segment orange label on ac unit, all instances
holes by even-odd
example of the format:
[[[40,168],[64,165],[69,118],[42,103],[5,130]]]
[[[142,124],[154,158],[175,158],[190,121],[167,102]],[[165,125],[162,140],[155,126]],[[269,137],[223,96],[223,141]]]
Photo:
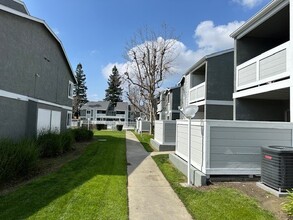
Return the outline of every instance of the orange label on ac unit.
[[[265,154],[264,158],[267,159],[271,160],[272,158],[272,156],[266,155]]]

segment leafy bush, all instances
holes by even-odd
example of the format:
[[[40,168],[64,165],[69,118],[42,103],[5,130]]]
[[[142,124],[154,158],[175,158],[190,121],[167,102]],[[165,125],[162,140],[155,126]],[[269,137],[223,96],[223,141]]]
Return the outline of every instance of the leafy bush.
[[[61,146],[64,153],[65,152],[70,151],[72,149],[72,145],[74,141],[74,137],[72,132],[71,130],[67,130],[69,131],[62,132],[60,135]]]
[[[122,131],[123,127],[123,125],[116,125],[116,129],[119,131]]]
[[[0,141],[0,181],[13,179],[14,177],[27,175],[31,171],[36,168],[39,154],[39,152],[35,141],[31,140],[23,140],[16,143],[10,140],[6,139]]]
[[[57,132],[49,131],[45,131],[40,133],[37,139],[37,144],[40,150],[40,153],[41,157],[50,157],[58,155],[62,153],[63,151],[61,143],[61,134],[60,136]]]
[[[80,142],[84,141],[88,141],[92,139],[93,137],[93,131],[85,129],[86,128],[77,128],[79,129],[74,129],[72,130],[74,137],[75,141]]]
[[[287,202],[283,203],[282,208],[289,216],[293,216],[293,191],[289,191],[288,194],[287,198]]]
[[[97,130],[102,130],[103,129],[107,130],[107,125],[105,124],[97,124],[96,126]]]

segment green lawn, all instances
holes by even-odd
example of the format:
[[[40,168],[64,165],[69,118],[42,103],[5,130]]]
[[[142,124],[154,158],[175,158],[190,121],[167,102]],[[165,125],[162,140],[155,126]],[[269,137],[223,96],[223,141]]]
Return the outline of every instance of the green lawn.
[[[96,133],[98,140],[88,146],[84,153],[77,159],[70,162],[65,165],[58,171],[37,179],[13,192],[0,197],[0,219],[128,219],[127,194],[126,146],[125,145],[125,132],[100,131]]]
[[[179,171],[170,163],[168,159],[168,155],[158,155],[153,157],[153,158],[172,187],[184,204],[194,219],[200,220],[221,219],[228,219],[235,220],[233,219],[249,220],[253,219],[264,220],[275,219],[272,215],[265,211],[260,208],[256,201],[252,199],[240,192],[236,190],[223,187],[211,190],[206,189],[201,191],[195,188],[185,188],[180,185],[180,183],[186,182],[185,176]]]
[[[147,134],[149,133],[144,133],[140,134],[135,132],[133,132],[137,138],[143,146],[147,152],[153,152],[154,150],[150,145],[150,139],[153,138],[153,135]]]

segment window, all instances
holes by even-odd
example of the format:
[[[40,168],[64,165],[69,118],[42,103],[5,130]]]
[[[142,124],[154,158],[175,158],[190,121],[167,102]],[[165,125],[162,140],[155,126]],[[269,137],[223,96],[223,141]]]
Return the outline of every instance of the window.
[[[66,126],[68,128],[72,127],[71,126],[72,118],[72,112],[68,111],[67,113]]]
[[[80,110],[80,116],[86,116],[86,110]]]
[[[87,110],[86,112],[89,116],[91,112],[90,111],[90,110]]]
[[[74,84],[70,81],[69,80],[68,89],[68,98],[71,98],[72,100],[73,96],[73,90]]]

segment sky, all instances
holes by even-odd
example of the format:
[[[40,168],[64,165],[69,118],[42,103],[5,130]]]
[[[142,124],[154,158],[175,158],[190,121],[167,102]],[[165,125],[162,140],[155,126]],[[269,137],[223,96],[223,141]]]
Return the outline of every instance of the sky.
[[[61,41],[74,72],[78,63],[82,64],[85,75],[86,73],[87,96],[90,101],[102,100],[105,96],[105,90],[108,86],[107,81],[112,69],[115,64],[122,75],[126,67],[126,61],[124,57],[126,53],[126,45],[139,30],[146,27],[156,31],[164,24],[173,29],[178,37],[176,44],[178,55],[175,65],[177,70],[164,81],[163,88],[175,86],[178,81],[185,72],[202,57],[208,54],[233,47],[233,40],[229,35],[271,1],[269,0],[60,0],[23,0],[31,16],[44,20],[55,33]]]

